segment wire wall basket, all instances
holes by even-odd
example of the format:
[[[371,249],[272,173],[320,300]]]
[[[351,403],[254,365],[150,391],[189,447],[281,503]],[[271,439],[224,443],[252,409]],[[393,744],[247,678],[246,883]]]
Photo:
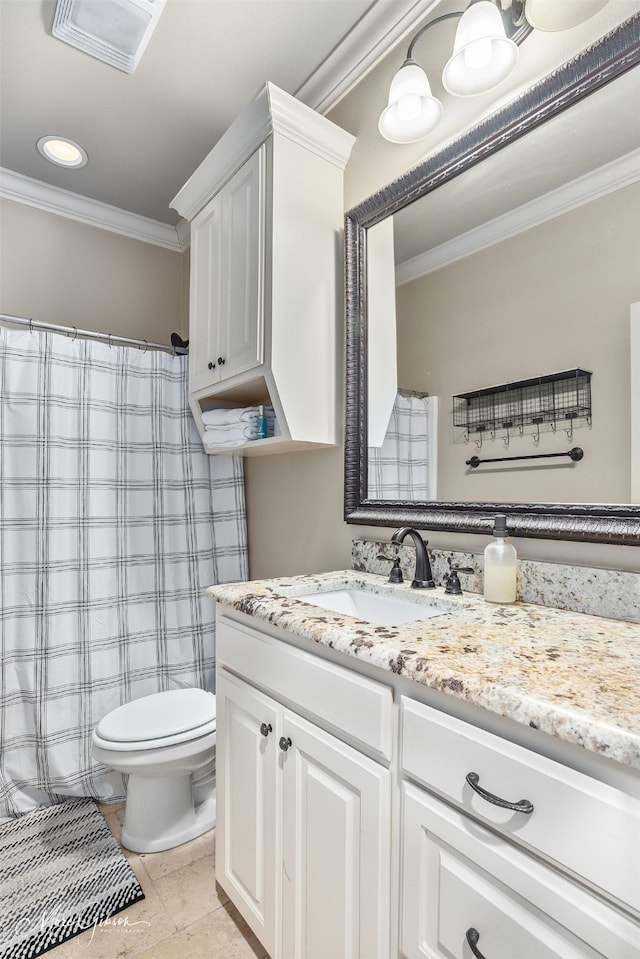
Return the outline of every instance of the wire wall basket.
[[[581,417],[591,421],[591,372],[581,368],[550,374],[472,391],[453,396],[453,426],[463,428],[469,433],[479,433],[504,428],[522,428],[528,425],[550,424],[553,429],[559,422],[572,421]]]

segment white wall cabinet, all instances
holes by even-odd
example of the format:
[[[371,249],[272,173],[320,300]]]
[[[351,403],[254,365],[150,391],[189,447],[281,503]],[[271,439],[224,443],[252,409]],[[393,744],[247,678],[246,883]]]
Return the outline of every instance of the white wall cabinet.
[[[218,779],[217,878],[272,957],[311,959],[384,959],[388,954],[388,925],[389,771],[331,735],[224,670],[219,670],[217,685],[217,747]]]
[[[190,344],[190,403],[199,431],[203,434],[202,412],[218,407],[272,403],[279,425],[276,437],[247,443],[240,451],[247,456],[338,444],[341,415],[338,399],[341,388],[338,359],[342,340],[342,290],[343,172],[355,138],[269,82],[232,125],[170,204],[191,223]],[[210,443],[207,452],[218,452]]]
[[[279,629],[218,606],[218,781],[217,878],[273,959],[541,959],[640,959],[640,787],[625,791],[610,780],[605,764],[602,777],[588,775],[545,754],[524,747],[506,733],[504,738],[424,703],[430,692],[401,677],[353,661]],[[517,803],[525,797],[533,811],[512,810],[499,803]],[[467,780],[474,771],[485,794],[477,793]]]

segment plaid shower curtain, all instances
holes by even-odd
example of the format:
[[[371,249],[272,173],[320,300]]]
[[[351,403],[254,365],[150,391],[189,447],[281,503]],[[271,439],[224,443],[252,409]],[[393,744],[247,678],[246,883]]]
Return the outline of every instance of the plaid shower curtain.
[[[124,797],[122,779],[92,762],[90,736],[100,718],[120,703],[161,690],[189,684],[213,690],[215,658],[214,603],[201,595],[207,584],[246,579],[247,561],[242,460],[238,457],[206,457],[187,403],[187,358],[110,346],[87,340],[71,340],[57,334],[0,329],[0,817],[18,815],[65,796]]]

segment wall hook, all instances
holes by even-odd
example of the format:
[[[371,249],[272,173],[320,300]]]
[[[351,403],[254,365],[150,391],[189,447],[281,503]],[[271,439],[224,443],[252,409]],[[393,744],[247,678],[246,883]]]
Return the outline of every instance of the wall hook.
[[[481,449],[483,444],[483,435],[481,431],[479,434],[479,439],[474,441],[476,448]]]
[[[570,441],[573,437],[573,419],[571,416],[570,421],[570,428],[565,430],[567,436]]]
[[[490,431],[490,437],[493,442],[496,438],[496,433],[495,426],[492,426],[491,430]]]
[[[510,436],[509,427],[506,427],[506,432],[505,436],[502,437],[503,443],[504,441],[505,448],[508,448],[510,444]]]
[[[466,426],[464,433],[463,439],[465,444],[468,444],[470,440],[469,430]]]

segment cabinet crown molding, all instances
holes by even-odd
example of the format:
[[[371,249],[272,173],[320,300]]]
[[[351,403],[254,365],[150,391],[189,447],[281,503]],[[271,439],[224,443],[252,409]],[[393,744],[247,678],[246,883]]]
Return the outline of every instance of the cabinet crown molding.
[[[272,134],[279,134],[299,144],[343,170],[356,138],[270,82],[266,82],[254,99],[222,136],[169,205],[186,219],[191,220],[234,173],[239,166]]]

